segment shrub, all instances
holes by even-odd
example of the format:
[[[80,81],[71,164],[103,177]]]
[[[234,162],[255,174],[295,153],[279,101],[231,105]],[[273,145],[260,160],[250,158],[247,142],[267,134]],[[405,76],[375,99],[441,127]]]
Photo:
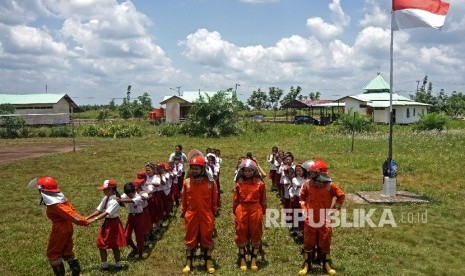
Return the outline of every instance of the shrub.
[[[449,118],[443,113],[439,113],[434,112],[424,115],[420,115],[421,119],[415,124],[413,129],[418,131],[433,130],[437,130],[442,131],[447,125],[449,121]]]
[[[191,136],[214,137],[220,137],[239,134],[239,129],[237,123],[237,115],[229,99],[226,98],[226,93],[222,92],[219,92],[211,97],[201,97],[192,107],[188,115],[185,123],[182,127],[183,132]]]
[[[354,112],[352,115],[350,111],[349,113],[342,114],[340,118],[337,120],[335,124],[340,132],[348,133],[357,132],[368,132],[372,130],[372,124],[370,120],[370,117],[361,115],[357,112]]]
[[[164,136],[170,137],[178,135],[182,133],[181,128],[182,130],[182,125],[174,124],[163,123],[159,125],[158,130],[158,134]]]

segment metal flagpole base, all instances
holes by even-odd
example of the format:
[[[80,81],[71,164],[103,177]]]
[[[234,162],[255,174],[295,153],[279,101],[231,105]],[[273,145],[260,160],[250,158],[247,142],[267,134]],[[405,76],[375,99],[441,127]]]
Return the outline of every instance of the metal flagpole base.
[[[396,196],[397,193],[396,188],[396,178],[392,178],[388,177],[385,176],[383,179],[383,184],[382,195],[389,196]]]

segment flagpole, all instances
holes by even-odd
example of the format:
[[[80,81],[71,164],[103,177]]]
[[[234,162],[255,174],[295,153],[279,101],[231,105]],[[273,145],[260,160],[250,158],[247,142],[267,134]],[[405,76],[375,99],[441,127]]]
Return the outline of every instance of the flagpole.
[[[393,139],[393,107],[392,103],[393,87],[393,49],[394,27],[394,12],[392,8],[391,13],[391,30],[390,51],[390,97],[389,104],[390,102],[389,121],[389,147],[388,160],[388,164],[390,164],[392,159],[393,151],[392,147]]]

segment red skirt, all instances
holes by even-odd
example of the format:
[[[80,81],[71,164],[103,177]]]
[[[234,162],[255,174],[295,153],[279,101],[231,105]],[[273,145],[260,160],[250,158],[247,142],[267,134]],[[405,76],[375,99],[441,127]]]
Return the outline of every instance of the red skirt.
[[[96,244],[99,249],[104,249],[104,250],[121,248],[126,246],[125,233],[121,222],[118,216],[115,218],[106,218],[101,228]]]

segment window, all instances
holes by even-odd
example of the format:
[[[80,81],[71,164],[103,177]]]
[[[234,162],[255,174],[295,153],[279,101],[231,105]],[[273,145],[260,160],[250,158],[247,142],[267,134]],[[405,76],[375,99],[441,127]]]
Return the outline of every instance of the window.
[[[361,108],[365,108],[368,106],[365,104],[360,104],[359,107]]]
[[[424,115],[424,109],[422,109],[422,115]]]
[[[410,110],[411,109],[407,108],[407,113],[406,117],[409,118],[410,116]]]
[[[413,108],[413,117],[417,116],[416,115],[416,110],[417,109]]]

